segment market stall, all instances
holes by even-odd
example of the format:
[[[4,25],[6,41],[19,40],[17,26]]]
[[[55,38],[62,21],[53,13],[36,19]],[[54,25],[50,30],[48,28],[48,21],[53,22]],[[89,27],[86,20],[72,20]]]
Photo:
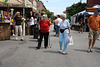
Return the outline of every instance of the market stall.
[[[10,40],[10,23],[0,23],[0,40]]]

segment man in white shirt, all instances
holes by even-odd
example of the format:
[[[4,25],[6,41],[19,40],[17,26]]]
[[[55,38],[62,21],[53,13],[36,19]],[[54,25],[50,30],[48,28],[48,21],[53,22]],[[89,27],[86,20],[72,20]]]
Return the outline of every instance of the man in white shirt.
[[[60,17],[60,15],[57,15],[57,22],[55,23],[56,25],[56,36],[59,37],[59,35],[60,23],[62,20]]]
[[[34,25],[34,19],[31,15],[30,24],[30,35],[33,35],[33,31]]]

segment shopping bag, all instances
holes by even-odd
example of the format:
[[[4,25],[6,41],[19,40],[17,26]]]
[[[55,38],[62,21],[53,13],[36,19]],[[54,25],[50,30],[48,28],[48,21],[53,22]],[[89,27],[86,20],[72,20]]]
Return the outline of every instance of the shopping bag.
[[[69,35],[68,39],[67,43],[68,41],[68,45],[73,45],[73,40],[72,36],[70,37]]]

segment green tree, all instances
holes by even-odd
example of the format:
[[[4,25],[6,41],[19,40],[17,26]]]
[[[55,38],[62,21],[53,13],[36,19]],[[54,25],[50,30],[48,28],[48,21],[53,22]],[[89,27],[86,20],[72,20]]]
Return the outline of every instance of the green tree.
[[[85,10],[86,4],[87,3],[83,3],[79,2],[77,3],[72,5],[67,11],[67,17],[69,18],[75,14],[84,10]]]
[[[41,12],[43,12],[43,11],[47,14],[48,18],[52,18],[53,12],[51,12],[48,10],[42,9]]]

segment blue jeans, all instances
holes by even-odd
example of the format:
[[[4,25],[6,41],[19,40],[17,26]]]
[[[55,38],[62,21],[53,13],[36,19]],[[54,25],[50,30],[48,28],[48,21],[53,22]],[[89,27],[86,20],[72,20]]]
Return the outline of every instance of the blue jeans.
[[[62,50],[62,44],[64,40],[64,47],[63,51],[66,52],[67,45],[67,41],[68,39],[69,33],[62,33],[60,32],[59,38],[60,50]]]
[[[58,26],[56,26],[56,35],[58,35],[60,27]]]

